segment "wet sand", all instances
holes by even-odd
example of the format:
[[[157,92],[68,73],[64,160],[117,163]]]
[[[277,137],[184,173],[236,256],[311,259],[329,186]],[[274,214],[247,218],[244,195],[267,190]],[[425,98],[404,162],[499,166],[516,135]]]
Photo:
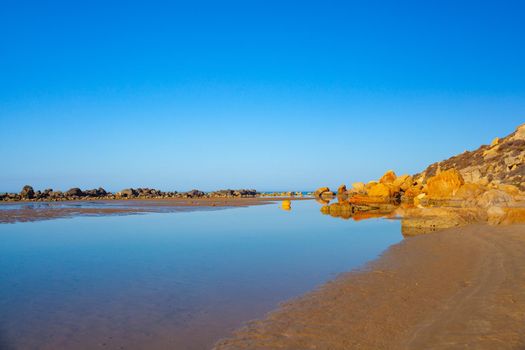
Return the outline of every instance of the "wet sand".
[[[153,212],[171,212],[224,209],[230,207],[242,207],[254,205],[263,205],[280,200],[284,198],[199,198],[201,199],[144,199],[122,200],[98,200],[43,202],[35,202],[25,201],[0,203],[0,223],[28,222],[32,221],[81,216],[125,215]],[[310,198],[285,198],[295,200],[306,200]]]
[[[525,349],[525,225],[495,226],[477,224],[409,238],[389,249],[384,255],[361,270],[347,273],[316,291],[285,304],[262,320],[252,322],[229,338],[218,343],[216,349],[406,349]]]

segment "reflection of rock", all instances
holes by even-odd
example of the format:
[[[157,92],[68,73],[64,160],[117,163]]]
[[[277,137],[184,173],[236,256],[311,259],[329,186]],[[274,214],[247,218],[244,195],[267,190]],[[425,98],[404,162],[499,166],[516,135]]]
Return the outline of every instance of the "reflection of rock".
[[[289,211],[291,210],[291,201],[289,200],[283,200],[281,204],[281,208],[284,210]]]
[[[345,193],[339,194],[337,194],[337,201],[340,203],[348,203],[348,195],[345,191]]]
[[[321,198],[319,197],[314,197],[314,200],[320,204],[324,205],[329,203],[330,201],[331,200]]]

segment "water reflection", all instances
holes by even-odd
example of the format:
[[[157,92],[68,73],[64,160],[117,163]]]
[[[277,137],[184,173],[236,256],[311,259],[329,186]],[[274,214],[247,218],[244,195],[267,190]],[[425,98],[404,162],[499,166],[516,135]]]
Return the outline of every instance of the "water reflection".
[[[354,205],[338,198],[338,201],[331,204],[325,204],[320,209],[321,213],[337,218],[340,218],[346,220],[353,219],[354,221],[358,221],[366,219],[381,218],[395,218],[396,214],[395,211],[396,207],[392,205],[370,206],[362,206]]]
[[[281,204],[281,209],[285,210],[286,211],[290,211],[291,209],[291,201],[289,200],[283,200]]]
[[[412,203],[390,203],[370,202],[366,204],[356,204],[338,195],[336,202],[330,203],[323,199],[316,201],[322,205],[320,209],[322,214],[341,219],[358,221],[378,218],[401,219],[401,233],[406,237],[437,231],[443,229],[462,226],[472,223],[483,222],[493,225],[504,225],[525,222],[525,207],[521,206],[507,207],[492,207],[488,208],[478,207],[465,207],[451,204],[438,206],[416,206]]]
[[[371,220],[359,223],[328,220],[318,212],[318,203],[306,200],[223,210],[125,216],[78,217],[66,219],[0,225],[0,316],[0,349],[90,349],[206,349],[250,319],[259,318],[276,307],[278,303],[305,293],[343,272],[362,265],[401,239],[399,221]]]

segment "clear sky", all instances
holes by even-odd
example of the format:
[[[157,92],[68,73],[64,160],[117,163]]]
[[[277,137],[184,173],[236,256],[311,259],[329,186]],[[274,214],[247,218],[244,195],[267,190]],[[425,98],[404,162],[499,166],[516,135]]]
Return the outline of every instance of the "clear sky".
[[[38,188],[66,189],[70,187],[118,189],[129,187],[153,187],[169,190],[239,188],[308,190],[324,185],[334,186],[377,178],[390,167],[399,173],[415,173],[431,163],[490,142],[493,137],[506,135],[525,122],[525,1],[186,1],[176,2],[30,1],[3,1],[0,11],[0,191],[18,191],[26,183]]]

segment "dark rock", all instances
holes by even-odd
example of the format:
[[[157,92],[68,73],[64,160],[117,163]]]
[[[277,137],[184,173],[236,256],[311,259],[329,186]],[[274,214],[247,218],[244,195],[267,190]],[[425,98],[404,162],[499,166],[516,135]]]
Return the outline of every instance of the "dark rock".
[[[184,194],[185,196],[191,198],[195,198],[204,197],[205,195],[205,193],[199,190],[195,189],[194,189],[190,191],[189,191]]]
[[[20,193],[20,196],[24,199],[30,199],[34,198],[35,194],[33,187],[26,185],[26,187],[25,185]]]
[[[120,191],[121,196],[129,198],[134,197],[138,195],[138,193],[135,189],[131,188],[127,188],[129,189],[124,189]]]
[[[65,192],[65,196],[67,197],[78,196],[76,197],[81,197],[83,194],[82,190],[79,188],[72,188]]]

